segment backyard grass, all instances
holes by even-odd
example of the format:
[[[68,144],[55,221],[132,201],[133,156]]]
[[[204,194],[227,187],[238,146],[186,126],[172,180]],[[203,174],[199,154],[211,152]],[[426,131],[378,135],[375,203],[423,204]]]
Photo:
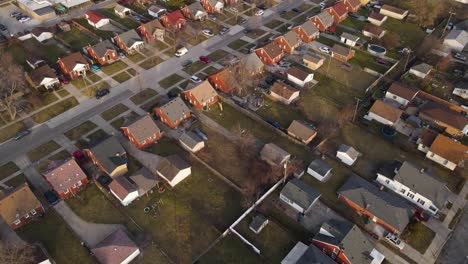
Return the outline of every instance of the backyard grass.
[[[209,57],[214,61],[218,61],[222,59],[229,54],[227,51],[220,49],[218,50],[217,50],[209,54],[208,57]]]
[[[277,20],[275,19],[265,24],[265,26],[271,29],[274,29],[278,27],[283,24],[283,22],[279,20]]]
[[[97,127],[97,125],[90,121],[85,121],[85,122],[71,129],[64,133],[65,136],[72,141],[78,140],[80,138],[84,135],[88,133]]]
[[[109,84],[105,81],[102,81],[92,86],[87,88],[86,90],[82,91],[83,95],[87,96],[88,97],[95,97],[96,93],[97,90],[107,88],[111,88]]]
[[[236,39],[238,40],[233,41],[226,46],[230,47],[231,49],[238,50],[242,48],[242,47],[248,44],[248,42],[241,39]]]
[[[179,88],[182,90],[185,90],[191,82],[189,80],[185,80],[187,81],[182,82],[179,84]]]
[[[199,260],[199,263],[206,264],[231,263],[240,263],[251,264],[262,263],[262,258],[259,256],[250,248],[244,243],[234,234],[230,234],[225,237],[219,242],[208,252]]]
[[[117,74],[112,77],[113,79],[120,83],[122,83],[130,79],[131,77],[132,79],[132,76],[126,72],[122,72],[118,74]]]
[[[4,184],[13,188],[14,188],[26,182],[26,178],[24,174],[20,174],[12,178],[5,182],[4,183]]]
[[[120,103],[111,108],[103,112],[102,112],[101,116],[104,120],[108,121],[125,112],[130,109],[128,107]]]
[[[401,235],[401,239],[405,241],[412,247],[417,250],[423,255],[427,249],[435,236],[435,232],[430,229],[420,222],[419,221],[413,220],[406,228]]]
[[[38,242],[42,243],[56,263],[70,263],[70,260],[79,260],[80,263],[85,264],[90,263],[95,263],[95,261],[82,245],[81,247],[78,239],[74,237],[74,235],[68,228],[59,215],[53,210],[49,210],[45,216],[15,231],[19,234],[21,238],[31,243]],[[92,207],[99,205],[102,201],[98,201],[98,205],[93,205]]]
[[[348,17],[343,21],[339,24],[353,28],[359,31],[361,31],[365,23],[364,21],[361,21],[357,19],[350,17]]]
[[[5,165],[0,166],[0,180],[2,180],[7,177],[16,172],[19,171],[19,168],[14,162],[10,161],[4,164]]]
[[[304,120],[305,118],[304,114],[295,106],[287,106],[279,102],[274,101],[265,96],[264,98],[265,102],[264,106],[255,112],[265,119],[270,118],[274,120],[280,124],[282,128],[286,128],[290,125],[293,120]]]
[[[184,79],[183,77],[177,74],[172,74],[171,76],[167,77],[159,82],[159,84],[162,88],[166,89],[178,83],[179,82]]]
[[[375,57],[368,53],[363,51],[358,50],[354,50],[356,51],[355,55],[351,60],[350,58],[349,63],[353,64],[357,64],[363,68],[368,68],[372,70],[376,71],[380,73],[384,73],[391,67],[389,66],[381,65],[376,62],[376,57]]]
[[[146,58],[146,57],[141,54],[142,53],[137,52],[137,53],[130,55],[129,55],[126,57],[132,61],[132,62],[137,63],[141,61]]]
[[[81,90],[82,89],[92,84],[92,83],[83,76],[84,77],[78,77],[78,78],[71,81],[71,84],[75,86],[76,88]]]
[[[292,21],[295,23],[303,23],[308,20],[307,19],[308,14],[303,14],[297,17]]]
[[[24,123],[20,122],[16,122],[11,125],[5,127],[1,129],[0,130],[0,142],[3,142],[11,138],[16,135],[16,133],[24,129],[25,127]]]
[[[267,33],[267,32],[261,29],[254,29],[252,30],[246,34],[246,36],[252,39],[256,39]]]
[[[155,107],[159,105],[159,101],[160,102],[162,98],[161,96],[154,97],[156,98],[151,99],[139,107],[142,109],[148,112],[152,112]]]
[[[289,11],[284,14],[280,16],[282,17],[282,18],[286,20],[290,20],[299,14],[292,11]]]
[[[146,69],[146,70],[154,67],[163,61],[160,57],[155,56],[146,60],[139,64],[142,68]]]
[[[116,73],[127,68],[128,66],[127,64],[122,61],[117,61],[109,65],[103,66],[102,66],[101,70],[106,74],[110,76],[111,76]]]
[[[43,143],[43,144],[28,152],[27,155],[31,162],[34,162],[39,160],[49,154],[59,149],[60,145],[54,141],[53,140]]]
[[[71,49],[75,51],[81,51],[84,46],[97,44],[95,43],[98,43],[98,41],[89,35],[80,30],[77,26],[72,26],[70,31],[58,33],[57,36],[58,37],[70,45]]]
[[[42,123],[70,109],[79,104],[75,97],[71,97],[52,105],[45,109],[35,114],[31,117],[36,123]]]
[[[287,23],[283,25],[276,29],[276,31],[280,32],[282,34],[286,33],[288,31],[288,27],[292,25],[291,23]]]
[[[192,75],[196,73],[202,69],[206,66],[206,63],[205,63],[201,61],[197,60],[188,66],[183,69],[187,74]]]
[[[100,129],[99,129],[94,132],[88,135],[87,136],[88,139],[91,144],[92,144],[96,143],[109,136],[104,130]]]
[[[102,30],[95,28],[89,24],[87,20],[84,18],[75,18],[76,23],[77,22],[82,26],[89,30],[103,39],[110,39],[114,37],[115,36],[113,31]]]
[[[154,90],[150,88],[147,88],[143,90],[136,94],[131,97],[130,98],[130,99],[134,104],[139,105],[141,104],[150,98],[151,98],[157,95],[158,93]]]
[[[409,47],[414,50],[422,41],[426,35],[426,34],[418,25],[404,21],[402,21],[389,17],[382,26],[385,29],[392,32],[397,34],[400,38],[402,48],[403,47]]]
[[[140,27],[140,23],[135,20],[131,19],[132,18],[126,17],[122,18],[116,15],[113,8],[103,8],[105,9],[101,9],[97,10],[97,12],[102,14],[106,17],[110,18],[128,29],[136,29],[139,25]]]
[[[68,53],[68,49],[63,48],[63,45],[57,44],[55,40],[50,40],[45,43],[42,43],[33,38],[23,41],[23,46],[31,53],[33,53],[39,57],[45,59],[51,66],[57,63],[58,58]],[[84,36],[87,37],[89,36]]]
[[[219,71],[218,69],[212,66],[210,66],[203,70],[203,74],[204,73],[209,76],[210,75],[211,75]]]

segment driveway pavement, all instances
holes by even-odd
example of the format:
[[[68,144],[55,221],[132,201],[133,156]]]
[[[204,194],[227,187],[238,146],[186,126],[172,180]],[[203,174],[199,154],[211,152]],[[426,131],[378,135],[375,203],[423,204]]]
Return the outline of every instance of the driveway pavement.
[[[468,241],[467,237],[468,231],[468,213],[466,212],[467,206],[465,206],[465,210],[458,224],[451,237],[446,244],[435,263],[441,264],[450,263],[468,264]]]

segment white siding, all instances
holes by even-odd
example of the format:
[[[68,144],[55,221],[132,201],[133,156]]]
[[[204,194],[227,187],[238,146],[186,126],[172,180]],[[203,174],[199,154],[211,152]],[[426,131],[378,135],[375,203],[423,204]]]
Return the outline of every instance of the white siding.
[[[453,171],[456,167],[458,165],[430,151],[428,151],[426,155],[427,158],[449,169]]]
[[[337,152],[337,153],[336,157],[341,160],[341,161],[347,165],[351,166],[352,165],[353,165],[356,160],[355,158],[353,161],[353,159],[349,157],[346,153],[341,152]]]
[[[374,120],[382,124],[387,125],[393,126],[394,124],[394,123],[378,115],[371,112],[369,112],[368,117],[372,120]]]
[[[468,89],[465,89],[455,88],[453,92],[453,94],[463,98],[466,99],[468,99]]]
[[[136,250],[123,261],[122,260],[121,264],[127,264],[129,263],[134,259],[140,254],[140,250],[138,249]]]
[[[308,174],[312,176],[318,180],[322,182],[325,181],[325,180],[330,173],[331,171],[330,169],[325,175],[321,175],[313,170],[309,168],[308,167],[307,172]]]
[[[384,15],[397,19],[401,20],[405,18],[407,16],[408,12],[409,11],[404,12],[404,14],[400,15],[402,14],[395,13],[384,9],[380,9],[380,14]]]
[[[305,209],[300,206],[296,204],[292,201],[290,200],[286,197],[281,194],[280,195],[280,199],[292,207],[296,210],[300,212],[300,213],[304,213],[305,211]]]
[[[111,188],[111,193],[120,201],[123,206],[127,206],[128,205],[132,202],[139,197],[138,192],[139,191],[135,191],[128,194],[123,200],[119,198],[119,196],[114,193],[112,189]]]
[[[443,43],[445,47],[451,50],[452,51],[461,52],[464,48],[464,46],[460,43],[457,41],[453,39],[445,39]]]
[[[408,100],[397,95],[391,93],[387,91],[384,98],[389,99],[395,102],[396,102],[401,105],[406,106],[409,102]]]
[[[427,75],[427,74],[417,71],[413,69],[411,69],[410,68],[409,73],[414,75],[420,78],[424,79]]]
[[[292,102],[299,97],[299,91],[295,91],[292,96],[288,99],[286,99],[277,94],[273,92],[272,91],[270,95],[281,102],[287,105],[288,105]]]

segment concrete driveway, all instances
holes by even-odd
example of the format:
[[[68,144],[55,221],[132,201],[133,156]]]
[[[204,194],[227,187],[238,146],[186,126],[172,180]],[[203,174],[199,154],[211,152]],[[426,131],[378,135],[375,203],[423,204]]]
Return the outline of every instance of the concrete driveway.
[[[451,263],[468,264],[468,241],[467,237],[468,231],[468,214],[466,210],[468,206],[465,206],[465,210],[458,224],[452,234],[452,237],[448,241],[436,261],[437,264]]]

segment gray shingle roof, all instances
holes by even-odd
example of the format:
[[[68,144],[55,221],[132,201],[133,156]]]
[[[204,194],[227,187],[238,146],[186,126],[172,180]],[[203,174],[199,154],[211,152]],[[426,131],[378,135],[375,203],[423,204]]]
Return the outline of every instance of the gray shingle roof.
[[[126,163],[125,159],[122,157],[126,152],[117,139],[117,138],[112,136],[94,146],[89,149],[94,156],[105,170],[109,173],[113,172],[116,168]]]
[[[147,139],[153,136],[161,130],[159,128],[153,120],[150,115],[146,115],[133,120],[128,120],[121,126],[123,127],[127,127],[130,132],[135,138],[138,142],[138,143],[142,143]]]
[[[294,178],[287,183],[285,187],[281,190],[281,194],[300,206],[305,209],[309,208],[313,203],[316,199],[320,197],[320,193],[313,188],[302,181],[296,178]]]
[[[125,47],[131,47],[134,43],[143,41],[135,30],[129,30],[119,35],[120,40],[127,46]]]
[[[313,245],[308,246],[303,243],[299,241],[294,247],[281,262],[283,264],[337,264],[332,259],[319,249]]]
[[[428,73],[432,70],[433,66],[425,63],[421,63],[421,64],[416,65],[412,67],[411,68],[411,69],[425,74],[430,74]]]
[[[295,31],[291,30],[282,36],[288,44],[288,45],[293,46],[295,46],[301,43],[301,39],[300,38]]]
[[[187,131],[183,133],[179,139],[180,141],[191,149],[193,149],[195,146],[203,141],[199,136],[194,133],[190,131]]]
[[[308,36],[311,36],[319,32],[319,29],[315,26],[313,22],[309,20],[308,20],[300,26]]]
[[[325,10],[315,16],[327,27],[331,26],[334,22],[333,17]]]
[[[157,185],[158,181],[154,175],[152,174],[150,170],[145,167],[143,167],[132,175],[131,174],[130,179],[134,182],[138,189],[139,196],[141,196],[145,194],[152,189]]]
[[[264,224],[266,220],[267,222],[267,218],[261,214],[257,214],[252,221],[249,226],[251,228],[257,231],[258,231],[263,224]]]
[[[350,158],[354,160],[358,158],[360,154],[358,151],[351,146],[345,145],[346,144],[341,144],[338,150],[338,152],[341,152],[347,154]]]
[[[362,208],[369,206],[367,210],[393,227],[401,233],[408,224],[413,213],[410,207],[400,198],[392,194],[380,190],[375,186],[361,177],[353,175],[338,189],[338,194],[343,196],[356,204]]]
[[[264,65],[263,63],[256,53],[251,53],[248,55],[243,57],[241,60],[242,65],[243,65],[248,72],[257,72],[261,70]]]
[[[117,4],[114,8],[115,11],[121,13],[127,10],[129,10],[128,8],[119,4]]]
[[[190,110],[179,96],[164,105],[160,107],[161,111],[165,113],[170,120],[174,123],[178,120],[182,118],[186,114],[190,112]]]
[[[168,181],[172,181],[178,173],[182,170],[190,167],[191,166],[177,155],[172,155],[167,157],[160,161],[157,168],[158,172],[164,176]]]
[[[341,37],[352,41],[358,41],[359,39],[360,38],[356,36],[348,33],[347,32],[343,32],[341,35]]]
[[[269,144],[265,144],[260,153],[261,159],[275,165],[280,165],[290,157],[290,154],[275,144],[273,143],[267,143]]]
[[[328,172],[333,168],[321,159],[316,159],[312,161],[308,167],[310,169],[311,169],[319,174],[323,176],[325,176],[327,172]]]
[[[461,45],[466,46],[468,43],[468,32],[464,30],[453,30],[446,36],[445,40],[454,40],[461,44]]]
[[[320,63],[319,62],[324,60],[325,59],[320,56],[314,53],[310,54],[308,54],[304,55],[303,60],[305,60],[318,64],[316,63]]]
[[[203,7],[200,2],[195,2],[187,6],[190,11],[193,15],[197,15],[196,14],[198,11],[206,13],[205,9]]]
[[[90,47],[94,50],[94,52],[100,57],[104,57],[106,53],[108,50],[112,50],[115,51],[116,49],[112,43],[111,44],[110,40],[104,40]]]

